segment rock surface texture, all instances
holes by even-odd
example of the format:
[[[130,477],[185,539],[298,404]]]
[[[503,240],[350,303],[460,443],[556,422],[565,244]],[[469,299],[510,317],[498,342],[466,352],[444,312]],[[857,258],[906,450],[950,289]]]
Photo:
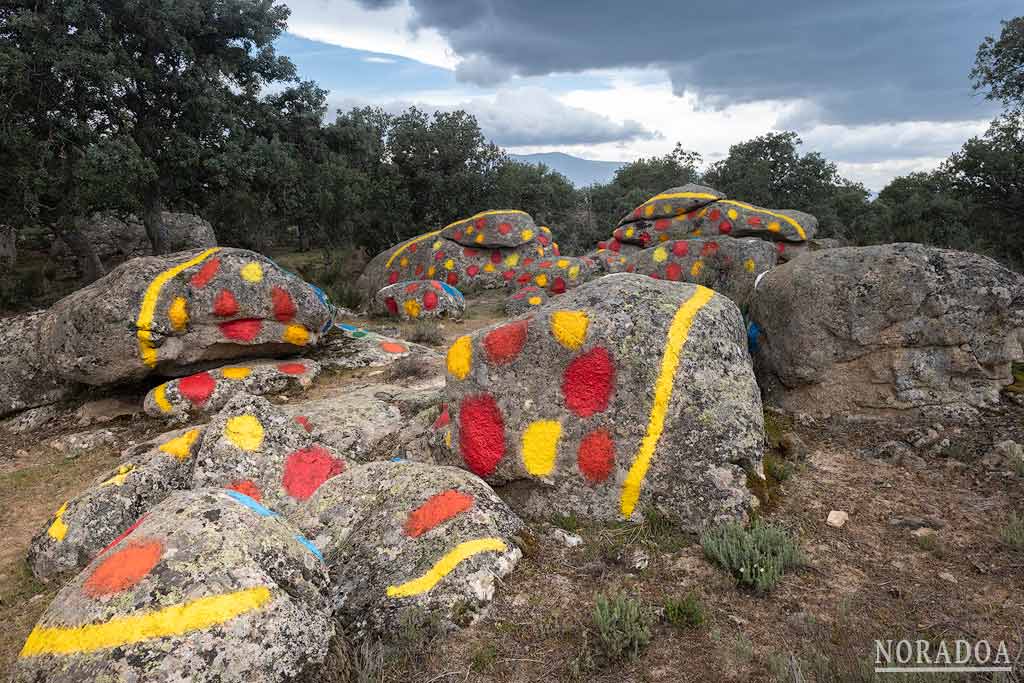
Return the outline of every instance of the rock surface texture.
[[[690,529],[699,529],[716,520],[742,517],[750,503],[744,467],[759,473],[764,440],[761,401],[747,352],[742,318],[736,304],[704,287],[619,273],[588,283],[523,317],[461,337],[448,349],[446,399],[450,419],[445,439],[450,445],[447,460],[471,470],[494,485],[515,484],[501,489],[502,494],[530,512],[541,515],[574,513],[585,518],[608,520],[639,517],[642,510],[653,506]]]
[[[398,317],[404,320],[445,317],[460,319],[465,311],[466,304],[463,294],[454,287],[436,280],[419,280],[398,282],[383,288],[375,294],[371,304],[371,313]]]
[[[39,354],[39,335],[47,314],[44,310],[3,319],[0,325],[0,417],[24,410],[52,404],[70,396],[76,391],[77,383],[55,376],[49,366]]]
[[[816,414],[850,411],[862,413],[893,414],[912,412],[933,415],[972,413],[974,408],[996,402],[1001,388],[1012,383],[1011,361],[1024,357],[1024,278],[981,255],[908,244],[839,248],[808,254],[770,271],[759,284],[750,314],[757,327],[755,365],[767,401],[787,409]]]

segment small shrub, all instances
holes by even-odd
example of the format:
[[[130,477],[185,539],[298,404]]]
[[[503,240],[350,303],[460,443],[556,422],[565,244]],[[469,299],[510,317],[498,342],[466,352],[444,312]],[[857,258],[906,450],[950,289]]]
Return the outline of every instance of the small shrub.
[[[683,599],[673,598],[668,598],[664,604],[665,618],[668,623],[677,628],[699,628],[705,621],[705,615],[704,606],[694,593],[689,593]]]
[[[634,659],[649,642],[651,635],[647,616],[639,601],[622,595],[607,597],[601,595],[597,598],[594,613],[594,625],[602,653],[610,661],[617,661],[625,659]]]
[[[426,320],[420,320],[413,323],[405,335],[408,340],[414,342],[437,346],[442,345],[445,340],[444,335],[437,322]]]
[[[473,650],[471,655],[470,668],[474,673],[485,673],[493,670],[497,662],[498,656],[498,652],[496,646],[491,643],[479,643]]]
[[[804,564],[797,542],[783,529],[756,519],[748,529],[736,522],[725,523],[704,533],[700,539],[706,556],[733,575],[737,582],[760,593],[770,591],[787,570]]]
[[[1024,518],[1015,514],[1011,514],[1007,526],[1002,529],[1001,536],[1002,542],[1009,548],[1016,551],[1024,551]]]
[[[769,480],[780,483],[789,479],[795,470],[793,464],[772,454],[766,454],[763,461],[765,473]]]
[[[637,540],[645,542],[664,552],[675,552],[689,545],[691,540],[681,529],[679,525],[675,520],[654,507],[649,507],[643,511],[643,522],[640,527],[640,533]]]
[[[581,525],[575,513],[563,514],[557,513],[552,516],[551,521],[552,525],[570,533],[575,533],[580,529]]]
[[[917,544],[920,549],[933,554],[940,558],[945,555],[945,547],[938,535],[933,533],[929,533],[917,537]]]

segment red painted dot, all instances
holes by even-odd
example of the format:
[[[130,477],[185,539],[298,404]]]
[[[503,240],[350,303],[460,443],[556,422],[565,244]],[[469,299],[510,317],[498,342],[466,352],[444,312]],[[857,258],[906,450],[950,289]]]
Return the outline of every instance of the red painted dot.
[[[610,250],[616,253],[620,252],[621,247],[621,243],[617,240],[613,240],[609,246],[609,250]]]
[[[554,255],[559,256],[560,254],[560,250],[557,244],[553,244],[552,250],[553,250]]]
[[[385,301],[385,305],[388,311],[393,315],[398,315],[398,308],[396,300],[392,297],[387,297]]]
[[[717,208],[712,209],[708,216],[711,221],[718,221],[721,215],[721,211]]]
[[[405,287],[405,292],[410,294],[415,292],[419,286],[418,283],[411,283]]]
[[[642,208],[638,207],[633,211],[633,217],[638,218],[641,216],[641,209]]]
[[[499,224],[498,229],[499,233],[503,235],[507,235],[511,231],[512,227],[508,222],[503,222]]]
[[[537,265],[541,268],[550,268],[552,264],[553,263],[549,260],[545,260],[541,262]]]
[[[105,558],[92,573],[83,585],[83,592],[90,597],[97,597],[119,593],[139,583],[153,568],[159,562],[164,550],[163,543],[153,540],[130,543]]]
[[[711,241],[704,244],[701,253],[702,256],[711,256],[717,253],[719,248],[718,242]]]
[[[262,500],[262,493],[258,486],[251,480],[240,480],[231,483],[227,488],[247,496],[258,502]]]
[[[442,404],[442,410],[432,427],[435,431],[447,426],[450,422],[450,416],[447,404]]]
[[[728,221],[723,220],[719,225],[719,234],[727,234],[731,233],[732,229],[732,224]]]
[[[503,278],[507,283],[515,278],[515,270],[507,270],[502,273]]]
[[[606,243],[604,242],[598,242],[597,245],[598,249],[606,249]]]
[[[306,416],[297,416],[293,419],[304,428],[306,432],[313,432],[313,427],[308,417]]]
[[[225,290],[221,290],[216,296],[213,305],[213,313],[219,317],[230,317],[238,314],[238,303],[232,292]]]
[[[458,275],[453,271],[449,272],[446,278],[446,282],[450,285],[455,286],[458,282]]]
[[[785,249],[785,247],[784,243],[780,242],[779,242],[777,246],[777,251],[779,254],[784,253]]]
[[[760,216],[751,216],[747,218],[747,223],[752,226],[758,226],[762,224],[762,220]]]
[[[486,225],[486,219],[482,217],[475,220],[475,224],[476,228],[481,231],[485,229]]]
[[[688,255],[689,251],[689,246],[688,242],[684,241],[675,241],[672,246],[672,252],[674,256],[679,257],[684,257]]]
[[[228,339],[236,341],[250,342],[255,339],[262,329],[262,320],[253,318],[221,323],[219,327],[223,336]]]
[[[286,459],[282,481],[282,486],[288,495],[298,500],[306,500],[327,480],[343,472],[345,468],[344,461],[336,458],[326,449],[317,445],[291,453]]]
[[[417,264],[415,268],[415,274],[417,277],[421,277],[423,275],[424,269],[422,265],[418,264]]]
[[[283,289],[276,286],[272,288],[271,295],[273,310],[275,318],[280,322],[285,323],[289,322],[294,318],[297,309],[289,293]]]
[[[656,230],[661,231],[667,230],[671,226],[671,221],[668,219],[659,219],[655,221],[654,226]]]
[[[566,284],[565,280],[561,277],[555,277],[549,289],[552,293],[556,294],[560,294],[566,292]]]
[[[417,243],[413,243],[409,245],[408,250],[411,253],[416,253],[418,249],[418,245]]]
[[[580,417],[588,417],[596,413],[602,412],[607,408],[613,388],[615,376],[615,369],[608,351],[602,347],[598,347],[576,357],[566,368],[563,377],[562,390],[567,408]]]
[[[431,280],[430,282],[429,280],[430,285],[433,289],[437,291],[441,291],[442,287],[441,283],[440,283],[435,280]]]
[[[540,243],[544,246],[547,246],[550,242],[550,240],[547,236],[543,235],[538,235],[537,238]]]
[[[207,262],[203,266],[191,279],[191,285],[196,288],[201,289],[207,285],[216,275],[220,266],[220,261],[217,257]]]
[[[493,365],[504,365],[514,360],[521,351],[526,342],[529,320],[527,319],[504,325],[490,332],[484,337],[483,344],[489,360]]]
[[[464,461],[471,471],[483,478],[492,474],[505,453],[504,425],[501,413],[493,397],[487,394],[466,397],[460,405],[459,416],[459,434],[460,450]]]
[[[399,277],[399,273],[396,271],[392,271],[389,275],[388,280],[389,284],[394,284],[398,281]]]
[[[436,261],[440,261],[444,259],[445,259],[446,255],[443,251],[439,251],[435,253],[434,258]]]
[[[670,263],[666,268],[666,279],[673,281],[680,281],[682,274],[682,270],[681,266],[677,263]]]
[[[491,263],[496,265],[502,263],[502,255],[500,251],[494,250],[490,252],[489,258]]]
[[[179,392],[193,403],[196,407],[200,407],[205,404],[214,391],[216,384],[214,378],[207,372],[201,372],[178,380],[178,386]]]
[[[656,273],[652,273],[648,276],[653,279],[659,280],[662,278]]]
[[[101,550],[97,555],[98,557],[117,545],[133,532],[136,528],[140,526],[149,513],[147,512],[142,515],[110,543]]]
[[[629,264],[626,269],[626,273],[627,272],[631,273],[635,271],[635,264]]]
[[[438,304],[438,297],[436,292],[432,290],[427,290],[423,296],[423,305],[426,310],[432,310],[436,308]]]
[[[520,275],[517,279],[518,284],[525,284],[531,280],[531,275],[527,272]]]
[[[473,277],[479,273],[480,269],[477,265],[471,265],[467,268],[466,272],[468,276]]]
[[[456,230],[453,234],[453,239],[457,241],[462,239],[463,235],[462,231],[460,230]]]
[[[639,237],[642,245],[646,246],[650,242],[652,238],[651,238],[650,234],[645,231],[645,232],[640,233]]]
[[[465,258],[472,258],[477,256],[478,252],[475,248],[465,247],[463,250]]]
[[[301,363],[285,363],[277,365],[277,368],[281,373],[291,375],[301,375],[306,373],[307,367]]]
[[[608,432],[604,429],[597,429],[587,435],[581,440],[577,456],[577,462],[579,470],[588,481],[595,484],[605,481],[611,472],[614,464],[614,443]]]
[[[432,496],[421,506],[409,513],[404,528],[406,535],[415,538],[447,521],[471,508],[474,502],[474,496],[454,490],[447,490]]]

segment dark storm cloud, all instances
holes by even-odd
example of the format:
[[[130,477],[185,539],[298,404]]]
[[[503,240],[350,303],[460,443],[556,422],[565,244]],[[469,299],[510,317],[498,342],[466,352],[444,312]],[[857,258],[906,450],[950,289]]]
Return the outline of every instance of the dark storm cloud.
[[[1019,0],[795,0],[768,2],[755,0],[590,2],[571,0],[410,0],[415,13],[414,26],[437,28],[463,61],[456,72],[461,80],[490,86],[514,75],[541,75],[597,68],[660,67],[670,76],[675,93],[696,92],[707,107],[769,99],[806,99],[809,103],[791,124],[815,121],[850,124],[913,120],[958,120],[984,118],[994,109],[972,93],[967,77],[978,45],[985,35],[999,32],[999,20],[1020,13]],[[361,0],[365,7],[390,4]]]

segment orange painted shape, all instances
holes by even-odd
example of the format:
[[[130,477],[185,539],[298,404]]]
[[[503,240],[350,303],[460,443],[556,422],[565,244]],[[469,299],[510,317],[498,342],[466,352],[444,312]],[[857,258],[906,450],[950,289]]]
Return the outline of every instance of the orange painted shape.
[[[473,496],[454,490],[447,490],[433,496],[418,508],[409,513],[404,529],[406,534],[411,537],[417,537],[472,507],[474,500]]]
[[[97,597],[119,593],[137,584],[150,572],[160,559],[164,550],[163,543],[154,540],[128,544],[104,559],[84,583],[83,592],[90,597]]]

